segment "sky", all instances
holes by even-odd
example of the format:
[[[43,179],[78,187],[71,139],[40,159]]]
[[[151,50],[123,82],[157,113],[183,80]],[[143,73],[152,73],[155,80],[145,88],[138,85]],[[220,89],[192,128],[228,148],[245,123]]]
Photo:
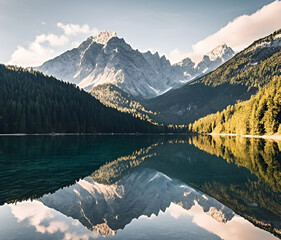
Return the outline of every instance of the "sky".
[[[225,43],[238,52],[257,39],[267,35],[281,28],[281,1],[265,0],[156,0],[79,0],[0,0],[0,63],[24,66],[37,66],[69,49],[76,47],[90,35],[94,35],[103,30],[114,31],[135,49],[142,51],[150,50],[153,52],[158,51],[161,55],[165,55],[173,63],[177,62],[188,56],[197,61],[206,53],[210,51],[218,45]]]

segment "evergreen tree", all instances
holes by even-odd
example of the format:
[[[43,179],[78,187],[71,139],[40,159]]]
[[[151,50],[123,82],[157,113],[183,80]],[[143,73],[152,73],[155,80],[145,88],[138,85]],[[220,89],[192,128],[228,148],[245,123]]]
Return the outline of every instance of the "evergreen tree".
[[[246,134],[259,135],[267,134],[268,135],[278,133],[280,134],[281,114],[281,77],[275,77],[272,81],[259,90],[259,91],[256,95],[252,96],[250,100],[238,103],[232,106],[228,106],[225,110],[207,116],[196,121],[191,125],[190,129],[195,132],[204,133],[212,133],[210,132],[221,133]]]

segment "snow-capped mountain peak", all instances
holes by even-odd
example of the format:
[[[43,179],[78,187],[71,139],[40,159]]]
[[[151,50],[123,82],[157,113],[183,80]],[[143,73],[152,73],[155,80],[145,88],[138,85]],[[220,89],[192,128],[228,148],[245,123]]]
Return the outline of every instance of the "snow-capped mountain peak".
[[[117,33],[115,32],[109,32],[105,30],[101,31],[98,35],[93,36],[93,41],[97,43],[105,45],[111,38],[116,37],[117,37]]]
[[[235,54],[235,52],[229,47],[228,47],[225,43],[218,46],[208,53],[203,56],[202,60],[198,63],[196,67],[198,72],[201,73],[205,74],[214,70],[225,62],[232,58]]]
[[[123,38],[119,38],[115,32],[111,32],[104,30],[97,35],[90,37],[79,45],[79,47],[65,52],[59,56],[46,62],[36,69],[46,74],[55,76],[56,78],[73,83],[86,90],[91,90],[93,87],[104,84],[113,84],[132,96],[146,99],[158,96],[172,89],[177,88],[188,82],[213,70],[234,55],[233,50],[225,45],[220,46],[212,51],[209,56],[205,56],[202,63],[196,66],[188,57],[178,64],[172,65],[168,59],[164,56],[160,56],[158,52],[152,53],[150,51],[142,53],[132,48]]]
[[[234,51],[224,43],[218,46],[208,53],[205,55],[209,57],[211,61],[214,61],[219,58],[223,59],[225,61],[229,59],[229,57],[232,57],[234,53]]]

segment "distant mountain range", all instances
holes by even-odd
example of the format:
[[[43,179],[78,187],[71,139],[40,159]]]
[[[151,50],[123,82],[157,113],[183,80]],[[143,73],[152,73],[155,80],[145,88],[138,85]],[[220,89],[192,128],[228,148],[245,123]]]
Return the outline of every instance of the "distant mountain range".
[[[134,49],[121,38],[118,38],[116,33],[112,32],[102,31],[99,35],[90,37],[77,47],[64,53],[36,68],[46,74],[54,76],[59,79],[73,83],[86,90],[90,90],[94,87],[105,84],[113,84],[132,96],[142,99],[152,98],[160,95],[168,91],[179,87],[194,79],[211,71],[234,56],[234,51],[229,47],[224,44],[216,48],[204,56],[202,60],[196,65],[189,57],[172,66],[165,56],[160,57],[157,52],[153,54],[150,51],[142,53]]]

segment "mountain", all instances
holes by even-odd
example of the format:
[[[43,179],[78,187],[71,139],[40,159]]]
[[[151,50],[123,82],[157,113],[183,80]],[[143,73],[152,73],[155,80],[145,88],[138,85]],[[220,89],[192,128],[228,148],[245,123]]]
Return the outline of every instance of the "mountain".
[[[228,59],[233,51],[225,45],[219,47],[210,55],[205,56],[197,67],[191,60],[186,59],[179,63],[172,66],[165,56],[160,57],[157,52],[153,54],[149,51],[142,53],[134,49],[121,38],[118,38],[116,33],[103,31],[96,36],[92,36],[80,44],[78,47],[68,51],[36,68],[46,74],[55,76],[56,78],[73,83],[86,90],[90,90],[94,87],[104,84],[112,84],[134,97],[141,99],[146,99],[158,96],[172,89],[180,87],[189,81],[214,69]]]
[[[191,125],[191,130],[196,132],[205,133],[209,133],[213,132],[218,133],[247,134],[258,135],[262,135],[266,134],[269,135],[277,133],[281,134],[281,77],[277,77],[267,84],[261,89],[260,89],[256,95],[252,96],[250,100],[232,105],[220,112],[206,116],[198,120]]]
[[[157,127],[147,122],[135,118],[128,114],[121,113],[114,109],[106,107],[86,92],[71,84],[62,82],[52,77],[48,77],[39,72],[11,66],[0,65],[0,133],[50,133],[54,132],[61,133],[97,133],[101,132],[105,133],[112,132],[151,132],[160,130]]]
[[[223,110],[229,105],[235,104],[237,100],[248,100],[252,95],[256,93],[259,88],[273,79],[273,77],[281,75],[281,29],[270,35],[255,42],[247,48],[239,53],[212,72],[178,89],[173,90],[143,103],[144,107],[154,112],[159,112],[156,117],[155,121],[166,123],[186,124],[212,113]],[[212,52],[214,56],[216,51]],[[210,53],[209,58],[213,55]]]
[[[143,54],[133,48],[122,39],[117,37],[115,33],[111,33],[104,31],[97,36],[90,37],[78,47],[66,52],[59,56],[45,63],[36,69],[50,75],[52,75],[60,79],[74,83],[83,88],[89,90],[93,87],[106,83],[110,83],[119,87],[124,91],[136,97],[147,98],[154,97],[170,89],[172,80],[162,71],[166,66],[170,67],[169,61],[164,57],[160,58],[159,55],[153,55],[148,52]]]
[[[134,219],[144,215],[149,217],[153,214],[158,215],[160,211],[165,211],[173,202],[187,210],[197,203],[206,213],[215,219],[220,222],[226,222],[230,220],[234,217],[234,212],[214,199],[197,191],[178,180],[172,179],[160,172],[150,169],[140,169],[123,177],[116,183],[109,185],[101,184],[93,181],[92,177],[87,177],[79,181],[74,185],[59,190],[52,194],[48,194],[39,199],[43,204],[75,219],[78,219],[83,225],[92,230],[95,230],[104,236],[116,234],[117,230],[122,229]]]

